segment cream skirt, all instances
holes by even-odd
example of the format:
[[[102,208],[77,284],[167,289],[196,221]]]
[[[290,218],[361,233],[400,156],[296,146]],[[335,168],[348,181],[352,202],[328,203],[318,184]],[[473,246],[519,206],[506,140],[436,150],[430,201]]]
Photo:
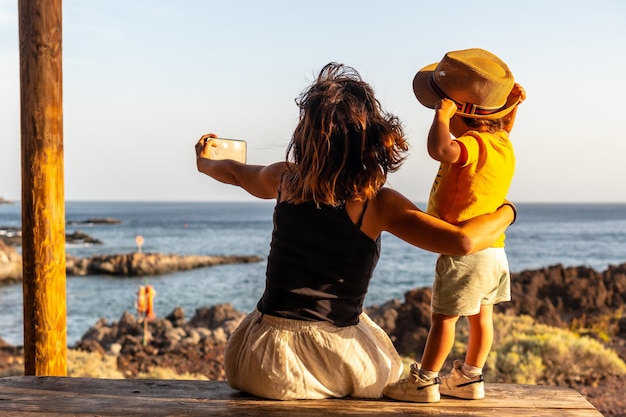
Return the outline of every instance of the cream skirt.
[[[262,314],[255,309],[241,323],[229,340],[225,354],[225,369],[227,380],[231,387],[260,397],[283,400],[304,399],[315,399],[350,396],[362,398],[380,398],[384,387],[389,383],[397,381],[402,372],[402,362],[388,335],[365,314],[361,314],[359,324],[341,328],[328,322],[311,322],[279,318]]]

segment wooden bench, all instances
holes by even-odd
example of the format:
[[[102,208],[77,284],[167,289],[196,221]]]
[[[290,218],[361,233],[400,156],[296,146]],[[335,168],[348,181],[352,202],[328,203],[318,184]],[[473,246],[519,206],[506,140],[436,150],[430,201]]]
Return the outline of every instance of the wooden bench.
[[[409,415],[470,416],[551,416],[601,417],[600,413],[578,392],[568,388],[528,385],[502,384],[486,384],[486,398],[482,400],[462,400],[442,397],[439,403],[424,404],[400,402],[386,399],[374,400],[363,400],[351,398],[320,400],[279,401],[260,399],[232,389],[223,381],[160,380],[154,379],[139,380],[20,376],[0,378],[0,417],[21,416],[235,416],[239,417],[258,416],[302,417],[311,416],[405,416]]]

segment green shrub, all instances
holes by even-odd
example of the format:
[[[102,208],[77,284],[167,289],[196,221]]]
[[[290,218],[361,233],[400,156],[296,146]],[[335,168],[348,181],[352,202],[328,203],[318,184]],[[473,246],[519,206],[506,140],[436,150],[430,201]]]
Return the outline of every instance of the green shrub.
[[[578,384],[595,385],[605,375],[626,375],[626,365],[613,350],[607,349],[601,342],[586,336],[582,336],[567,330],[536,323],[530,316],[511,317],[500,314],[494,314],[494,342],[487,365],[489,371],[485,375],[486,380],[509,383],[559,385],[571,386]]]
[[[107,379],[124,379],[124,375],[118,370],[116,357],[109,355],[103,356],[99,353],[86,352],[72,349],[67,349],[67,376],[72,377],[104,378]]]
[[[496,312],[494,316],[494,342],[485,366],[485,378],[487,382],[573,386],[579,384],[596,385],[604,375],[626,375],[626,365],[613,350],[607,348],[600,342],[587,336],[582,336],[574,332],[537,323],[529,316],[507,316]],[[466,350],[469,327],[466,319],[462,318],[458,321],[455,343],[449,357],[453,359],[464,359]]]

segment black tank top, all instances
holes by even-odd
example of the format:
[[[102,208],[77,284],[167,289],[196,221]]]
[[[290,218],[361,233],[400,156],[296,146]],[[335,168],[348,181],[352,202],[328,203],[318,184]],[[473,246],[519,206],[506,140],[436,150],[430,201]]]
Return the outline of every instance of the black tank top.
[[[256,306],[261,313],[286,318],[310,321],[329,321],[338,326],[357,325],[369,283],[380,254],[380,236],[374,241],[359,229],[367,204],[357,224],[353,223],[343,205],[336,207],[325,206],[319,207],[312,203],[294,204],[279,201],[274,210],[274,226],[267,266],[265,292]]]

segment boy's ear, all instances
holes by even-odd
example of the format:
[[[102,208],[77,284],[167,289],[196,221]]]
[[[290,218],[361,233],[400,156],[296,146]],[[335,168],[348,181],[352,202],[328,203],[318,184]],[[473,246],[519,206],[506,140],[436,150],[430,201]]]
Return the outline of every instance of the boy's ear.
[[[462,135],[466,132],[471,129],[466,123],[463,117],[456,114],[450,119],[450,132],[454,137],[458,137]]]

